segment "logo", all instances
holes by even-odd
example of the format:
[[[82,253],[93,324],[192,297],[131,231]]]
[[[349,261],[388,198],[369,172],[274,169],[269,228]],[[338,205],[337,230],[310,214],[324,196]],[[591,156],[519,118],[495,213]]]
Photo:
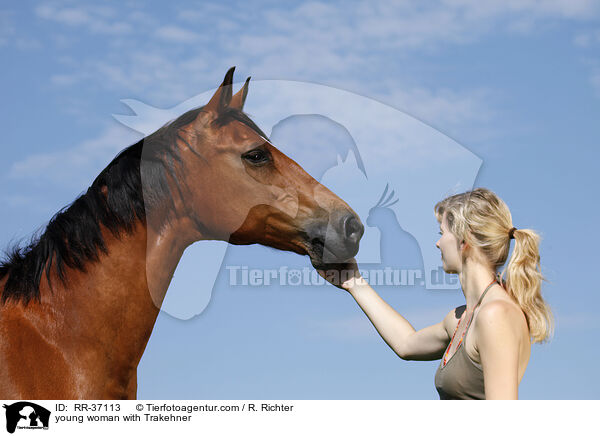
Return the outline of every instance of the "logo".
[[[6,410],[6,428],[9,433],[14,433],[16,429],[48,429],[51,412],[48,410],[34,403],[22,401],[14,403],[11,405],[2,405]]]

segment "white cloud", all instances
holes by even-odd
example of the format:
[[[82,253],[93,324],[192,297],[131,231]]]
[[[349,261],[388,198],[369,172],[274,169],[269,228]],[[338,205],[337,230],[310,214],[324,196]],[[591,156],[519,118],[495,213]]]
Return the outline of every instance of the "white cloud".
[[[55,21],[72,26],[77,25],[81,25],[89,23],[90,19],[88,13],[81,9],[70,8],[58,9],[55,7],[48,4],[38,6],[35,10],[36,13],[39,17]]]
[[[57,75],[52,75],[50,78],[51,83],[61,86],[68,86],[73,84],[80,80],[80,76],[76,74],[55,74]]]
[[[380,99],[387,104],[400,109],[417,118],[429,124],[436,123],[449,127],[461,126],[467,123],[478,123],[485,124],[493,118],[493,113],[488,102],[493,94],[491,90],[481,89],[471,89],[460,91],[441,88],[437,89],[430,89],[421,87],[405,88],[397,84],[389,83],[390,94],[381,95]]]
[[[187,26],[157,19],[140,10],[117,13],[113,8],[92,6],[60,7],[53,3],[41,4],[36,10],[38,16],[71,26],[79,26],[92,32],[112,33],[125,53],[134,50],[161,56],[164,63],[179,64],[185,67],[187,63],[173,54],[173,42],[184,43],[202,41],[194,46],[188,56],[214,65],[230,56],[235,64],[243,64],[255,74],[261,74],[263,78],[289,78],[301,75],[303,79],[321,80],[325,75],[365,68],[381,50],[397,51],[398,55],[407,50],[428,49],[445,44],[466,43],[494,30],[504,21],[507,30],[531,31],[539,21],[551,18],[584,19],[594,15],[597,9],[593,2],[584,0],[539,2],[533,0],[507,1],[444,0],[436,3],[372,2],[351,8],[342,5],[315,1],[288,8],[265,5],[260,10],[264,19],[258,20],[243,7],[232,10],[220,5],[203,3],[192,9],[180,9],[176,17]],[[121,56],[102,61],[120,65],[132,85],[138,82],[136,67]],[[119,38],[119,33],[134,32],[141,37],[128,42]],[[148,31],[169,45],[163,46],[147,38]],[[194,72],[184,69],[179,72],[179,76],[187,76]],[[123,21],[114,21],[116,16],[125,17]],[[177,76],[168,76],[173,80],[180,80]],[[195,26],[193,31],[188,28],[191,23]],[[159,26],[158,22],[169,24]]]
[[[576,312],[564,312],[555,310],[556,327],[560,329],[576,329],[578,330],[585,329],[589,330],[600,327],[600,323],[596,314],[584,311]]]
[[[8,173],[8,177],[15,179],[23,179],[32,180],[32,175],[35,175],[35,182],[39,184],[51,183],[66,186],[87,186],[93,179],[110,161],[120,150],[140,139],[140,135],[116,123],[106,128],[99,137],[85,141],[71,148],[52,152],[29,155],[24,159],[13,164]]]
[[[6,11],[0,11],[0,46],[8,45],[9,41],[14,37],[15,33],[15,28],[10,16],[11,14]]]
[[[600,29],[593,29],[595,30],[585,31],[577,33],[573,39],[573,43],[577,46],[584,48],[592,47],[596,45],[600,44]]]
[[[588,68],[590,69],[589,78],[589,82],[596,94],[596,95],[600,97],[600,62],[596,54],[600,46],[600,29],[596,28],[578,32],[573,38],[573,44],[578,47],[582,54],[581,62]]]
[[[597,13],[599,9],[597,2],[590,0],[546,0],[542,1],[536,0],[488,0],[483,2],[475,0],[441,0],[443,5],[454,9],[463,10],[465,14],[474,19],[478,19],[507,14],[526,14],[538,18],[545,18],[550,17],[572,19],[588,19],[592,15]]]
[[[54,3],[46,3],[40,5],[33,10],[38,17],[72,27],[82,27],[93,33],[116,35],[129,34],[132,30],[132,26],[127,22],[114,20],[116,13],[113,9],[105,6],[89,5],[79,5],[76,7],[61,7]]]
[[[23,50],[27,50],[36,49],[41,47],[41,43],[37,40],[31,37],[31,35],[18,34],[14,17],[15,13],[8,11],[0,10],[0,47],[11,44],[18,49]]]
[[[73,72],[52,75],[50,79],[52,83],[58,86],[69,86],[83,82],[98,83],[106,89],[126,91],[124,97],[143,95],[149,100],[158,103],[162,102],[177,103],[191,95],[206,90],[205,86],[190,90],[189,77],[203,77],[209,66],[202,63],[195,62],[186,66],[170,60],[167,55],[156,51],[139,49],[132,51],[128,50],[128,57],[120,60],[119,55],[111,54],[108,59],[88,58],[82,60],[71,58],[62,61]]]
[[[238,65],[254,77],[312,81],[345,88],[381,100],[442,128],[473,122],[484,123],[490,116],[489,104],[486,99],[487,90],[475,89],[451,90],[408,86],[400,80],[388,83],[384,92],[380,83],[359,82],[357,77],[372,77],[397,57],[400,64],[403,56],[416,50],[431,52],[449,44],[466,44],[495,31],[529,33],[537,31],[540,23],[559,19],[584,20],[597,15],[597,3],[585,0],[539,2],[535,0],[492,0],[484,2],[473,0],[441,0],[433,3],[371,2],[351,8],[341,4],[314,1],[288,8],[268,4],[262,5],[260,21],[251,13],[257,6],[243,5],[234,9],[218,4],[202,3],[193,8],[180,8],[173,22],[141,10],[118,11],[114,8],[93,6],[61,7],[54,3],[44,3],[35,10],[40,17],[93,32],[109,32],[113,49],[103,57],[84,57],[69,66],[70,72],[52,76],[52,83],[62,86],[71,86],[84,80],[97,83],[109,89],[125,91],[124,98],[144,96],[145,100],[157,105],[171,105],[216,85],[228,67]],[[125,39],[122,34],[131,32]]]
[[[15,41],[15,45],[18,49],[23,50],[33,50],[40,49],[42,46],[41,42],[35,39],[26,37],[24,38],[17,38]]]
[[[595,90],[597,95],[600,97],[600,69],[596,69],[591,75],[590,78],[590,82],[593,87]]]
[[[178,26],[164,26],[157,29],[156,36],[160,39],[168,41],[177,42],[193,42],[199,40],[199,35],[196,33]]]

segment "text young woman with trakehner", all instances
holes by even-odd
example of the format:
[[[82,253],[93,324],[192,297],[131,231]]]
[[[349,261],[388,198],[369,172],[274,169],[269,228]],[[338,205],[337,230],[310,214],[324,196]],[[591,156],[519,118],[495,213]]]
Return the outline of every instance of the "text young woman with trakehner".
[[[538,249],[539,237],[533,230],[513,228],[510,211],[504,202],[491,191],[481,188],[447,198],[435,205],[435,213],[440,224],[441,236],[435,245],[440,249],[444,271],[458,275],[467,304],[451,310],[440,323],[416,331],[409,322],[386,303],[361,276],[354,260],[349,264],[354,270],[354,277],[341,284],[357,302],[385,341],[404,360],[433,360],[442,359],[435,375],[435,385],[441,399],[517,399],[519,385],[529,360],[532,343],[544,341],[552,334],[553,315],[541,295],[540,259]],[[499,276],[498,271],[506,262],[509,252],[511,239],[515,240],[514,250],[505,270]]]

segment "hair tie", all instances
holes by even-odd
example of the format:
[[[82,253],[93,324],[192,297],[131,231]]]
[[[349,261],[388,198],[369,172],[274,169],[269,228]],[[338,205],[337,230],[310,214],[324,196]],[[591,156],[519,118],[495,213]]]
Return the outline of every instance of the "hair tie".
[[[512,227],[509,231],[508,233],[509,239],[514,239],[514,232],[518,229],[514,227]]]

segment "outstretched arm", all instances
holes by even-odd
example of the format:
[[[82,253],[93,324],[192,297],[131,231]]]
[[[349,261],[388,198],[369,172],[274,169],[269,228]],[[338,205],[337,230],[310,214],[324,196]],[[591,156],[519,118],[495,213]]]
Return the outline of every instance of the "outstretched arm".
[[[406,360],[436,360],[441,358],[450,340],[447,326],[454,313],[453,309],[444,320],[437,324],[416,331],[408,321],[381,298],[365,279],[361,277],[355,262],[352,261],[344,267],[355,271],[352,278],[340,284],[333,283],[339,287],[347,290],[352,296],[370,320],[383,339],[398,356]],[[327,278],[324,271],[319,272]]]

